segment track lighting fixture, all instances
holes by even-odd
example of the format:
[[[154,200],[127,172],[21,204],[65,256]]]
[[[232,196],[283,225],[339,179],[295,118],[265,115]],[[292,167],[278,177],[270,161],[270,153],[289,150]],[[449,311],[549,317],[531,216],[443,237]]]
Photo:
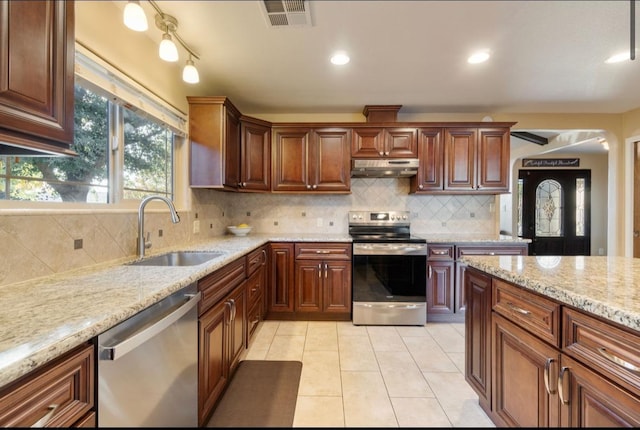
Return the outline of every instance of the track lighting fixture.
[[[135,31],[142,32],[148,30],[148,25],[147,21],[146,16],[141,6],[139,1],[133,0],[127,3],[124,10],[124,22],[127,27]]]
[[[198,71],[195,67],[194,63],[191,56],[190,56],[186,63],[186,64],[183,70],[183,80],[188,83],[199,83],[199,75]]]
[[[178,26],[178,22],[176,18],[170,15],[164,13],[154,1],[149,0],[149,4],[156,10],[155,21],[155,25],[162,33],[162,39],[160,43],[158,52],[161,59],[171,62],[176,62],[180,58],[175,40],[188,52],[189,56],[183,71],[183,80],[188,83],[199,83],[199,75],[192,58],[199,59],[198,55],[181,39],[177,32]],[[125,25],[135,31],[145,31],[148,27],[145,13],[141,6],[139,1],[129,1],[125,7],[124,16]]]

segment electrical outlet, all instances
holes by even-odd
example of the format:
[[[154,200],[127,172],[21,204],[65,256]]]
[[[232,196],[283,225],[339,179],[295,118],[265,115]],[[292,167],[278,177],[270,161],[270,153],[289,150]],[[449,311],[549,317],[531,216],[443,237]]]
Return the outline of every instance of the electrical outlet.
[[[200,231],[200,221],[198,220],[194,220],[193,225],[193,232],[194,234],[198,234]]]

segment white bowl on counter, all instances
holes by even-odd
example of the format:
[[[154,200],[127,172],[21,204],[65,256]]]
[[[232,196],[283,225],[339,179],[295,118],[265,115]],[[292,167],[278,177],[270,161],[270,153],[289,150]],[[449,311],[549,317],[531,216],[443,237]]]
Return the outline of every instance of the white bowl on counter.
[[[228,231],[237,236],[246,236],[252,229],[251,225],[247,227],[227,226],[227,227]]]

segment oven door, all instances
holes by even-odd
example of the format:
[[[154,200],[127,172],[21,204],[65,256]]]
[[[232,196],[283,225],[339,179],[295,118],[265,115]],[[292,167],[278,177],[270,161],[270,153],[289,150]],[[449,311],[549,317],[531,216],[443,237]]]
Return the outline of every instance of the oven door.
[[[395,243],[354,243],[352,264],[353,306],[353,323],[357,325],[422,325],[426,323],[426,244],[414,243],[401,244]]]

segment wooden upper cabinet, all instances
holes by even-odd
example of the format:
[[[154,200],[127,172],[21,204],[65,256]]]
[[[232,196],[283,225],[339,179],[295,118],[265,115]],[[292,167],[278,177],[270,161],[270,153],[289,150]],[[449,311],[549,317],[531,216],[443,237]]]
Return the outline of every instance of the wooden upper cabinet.
[[[191,147],[190,178],[190,187],[217,188],[239,191],[270,191],[270,144],[271,123],[242,115],[227,97],[187,97],[189,104],[189,135]]]
[[[443,188],[443,163],[444,157],[443,136],[443,130],[440,128],[422,128],[418,130],[418,157],[420,161],[418,172],[416,176],[410,178],[410,187],[413,192],[428,191],[441,191]]]
[[[341,128],[278,128],[274,127],[272,134],[272,192],[318,192],[341,193],[350,192],[350,136],[349,129]]]
[[[363,128],[353,128],[352,133],[352,137],[351,156],[355,158],[418,158],[417,128],[373,127],[365,127]]]
[[[238,187],[240,191],[270,191],[271,185],[271,128],[269,124],[258,120],[241,117],[241,124],[240,153],[240,172]]]
[[[34,154],[30,151],[70,155],[76,155],[70,148],[74,135],[74,64],[75,58],[74,1],[4,1],[0,2],[0,145],[4,154]]]
[[[479,128],[478,133],[477,162],[477,189],[483,191],[502,191],[507,192],[509,187],[510,155],[510,130],[507,128]]]
[[[445,130],[445,176],[444,189],[449,190],[475,190],[476,149],[477,145],[477,128],[452,128]]]
[[[509,187],[510,125],[502,125],[489,128],[457,126],[453,127],[426,127],[418,129],[418,156],[420,163],[417,175],[410,180],[410,193],[429,194],[474,194],[478,193],[493,194],[508,192]]]

